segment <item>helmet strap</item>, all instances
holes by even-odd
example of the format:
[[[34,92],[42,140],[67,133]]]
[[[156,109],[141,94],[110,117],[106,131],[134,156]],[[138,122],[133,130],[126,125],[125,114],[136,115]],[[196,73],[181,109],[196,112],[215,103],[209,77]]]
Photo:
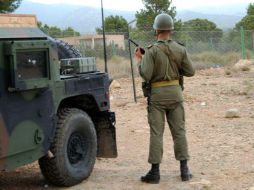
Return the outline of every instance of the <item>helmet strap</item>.
[[[154,30],[154,36],[157,36],[157,30]]]

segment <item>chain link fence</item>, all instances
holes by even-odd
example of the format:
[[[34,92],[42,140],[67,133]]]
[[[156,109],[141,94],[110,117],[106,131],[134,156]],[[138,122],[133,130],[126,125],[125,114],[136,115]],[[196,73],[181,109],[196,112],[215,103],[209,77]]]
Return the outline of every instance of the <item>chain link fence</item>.
[[[254,58],[254,31],[235,30],[227,31],[199,31],[183,29],[182,31],[175,31],[172,38],[185,46],[191,57],[196,68],[200,69],[212,67],[220,67],[235,63],[244,58],[250,59]],[[116,64],[112,68],[119,67],[122,61],[125,65],[124,68],[114,69],[116,73],[125,71],[123,75],[131,74],[129,66],[130,61],[130,57],[133,53],[135,46],[131,43],[131,51],[129,51],[129,44],[128,40],[129,38],[133,40],[141,46],[145,47],[156,42],[154,32],[150,27],[141,29],[133,28],[129,30],[125,29],[116,29],[117,32],[106,32],[106,47],[107,57],[110,63]],[[104,56],[103,39],[102,34],[89,34],[77,36],[75,33],[70,34],[65,33],[56,37],[76,47],[81,52],[83,56],[90,57],[96,57],[98,61],[102,65]],[[54,30],[47,33],[52,36],[55,36]]]

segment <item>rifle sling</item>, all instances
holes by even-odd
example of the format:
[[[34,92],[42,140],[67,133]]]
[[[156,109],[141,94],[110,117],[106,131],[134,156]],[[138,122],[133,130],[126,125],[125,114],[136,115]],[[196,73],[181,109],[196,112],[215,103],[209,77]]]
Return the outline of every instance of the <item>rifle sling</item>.
[[[180,78],[180,74],[179,70],[181,70],[180,66],[176,63],[176,58],[172,51],[170,49],[167,45],[157,45],[157,46],[160,50],[166,54],[169,60],[169,62],[172,68],[177,75],[178,79]]]

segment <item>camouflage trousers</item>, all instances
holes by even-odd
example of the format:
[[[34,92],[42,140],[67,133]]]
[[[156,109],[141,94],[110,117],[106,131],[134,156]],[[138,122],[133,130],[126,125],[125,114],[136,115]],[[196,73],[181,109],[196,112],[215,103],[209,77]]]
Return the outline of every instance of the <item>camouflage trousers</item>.
[[[154,164],[161,163],[162,158],[163,154],[163,137],[165,125],[165,118],[166,118],[173,138],[174,144],[174,151],[176,160],[188,160],[189,158],[185,127],[185,114],[184,109],[183,102],[180,102],[172,104],[165,102],[149,102],[148,109],[148,120],[150,127],[150,141],[149,156],[148,163]]]

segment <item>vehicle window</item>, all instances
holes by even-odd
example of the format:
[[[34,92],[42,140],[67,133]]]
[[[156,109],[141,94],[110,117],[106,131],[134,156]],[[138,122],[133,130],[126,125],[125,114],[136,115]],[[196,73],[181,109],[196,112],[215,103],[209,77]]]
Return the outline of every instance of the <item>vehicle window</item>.
[[[32,51],[28,51],[20,50],[22,51],[17,51],[16,57],[17,69],[17,76],[19,80],[33,79],[40,78],[44,78],[48,77],[47,75],[48,55],[48,54],[46,50]]]

